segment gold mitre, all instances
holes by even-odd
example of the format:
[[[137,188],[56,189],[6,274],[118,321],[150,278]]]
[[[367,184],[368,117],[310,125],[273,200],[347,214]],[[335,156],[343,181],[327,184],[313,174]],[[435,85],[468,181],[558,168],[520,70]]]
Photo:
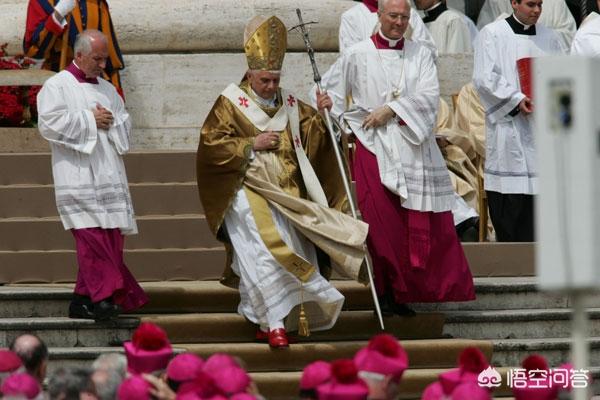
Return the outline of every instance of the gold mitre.
[[[257,16],[252,19],[246,27],[244,34],[244,49],[247,59],[249,70],[277,71],[281,70],[287,46],[287,31],[285,26],[279,18],[272,16],[268,18],[261,16]]]

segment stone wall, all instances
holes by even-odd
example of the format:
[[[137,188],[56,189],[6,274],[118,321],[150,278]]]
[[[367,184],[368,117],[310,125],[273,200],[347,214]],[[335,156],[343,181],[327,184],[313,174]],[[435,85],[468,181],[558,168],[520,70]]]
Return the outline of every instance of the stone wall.
[[[288,27],[298,24],[295,9],[301,6],[304,21],[319,21],[312,28],[311,36],[314,42],[315,49],[323,51],[336,51],[338,39],[337,29],[341,13],[357,3],[347,0],[197,0],[109,0],[113,21],[123,53],[151,53],[241,51],[243,31],[246,24],[254,15],[278,15]],[[27,0],[0,0],[0,43],[8,42],[10,53],[19,52],[21,48],[26,16]],[[305,47],[299,35],[291,34],[289,44],[289,50],[301,50]]]
[[[135,129],[134,138],[134,146],[138,149],[167,148],[176,149],[197,148],[199,129],[218,95],[229,83],[239,81],[245,72],[245,58],[243,54],[218,54],[174,54],[130,55],[125,58],[128,67],[123,76],[123,81],[128,108],[132,116]],[[471,55],[459,56],[444,56],[438,60],[441,95],[450,102],[450,96],[458,92],[462,86],[470,80],[472,72],[472,59]],[[286,56],[282,79],[282,86],[294,91],[300,99],[307,101],[307,94],[313,84],[311,67],[307,55],[300,53],[291,53]],[[317,61],[322,74],[336,60],[337,53],[318,53]]]

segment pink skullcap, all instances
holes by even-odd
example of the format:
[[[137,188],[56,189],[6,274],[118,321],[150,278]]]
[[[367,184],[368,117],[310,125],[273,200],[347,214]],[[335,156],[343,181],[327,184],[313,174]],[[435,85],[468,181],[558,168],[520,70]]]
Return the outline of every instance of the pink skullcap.
[[[203,366],[203,370],[210,374],[214,371],[224,368],[229,367],[239,367],[239,365],[235,359],[231,356],[227,354],[221,353],[215,353],[207,359]]]
[[[345,359],[335,361],[331,363],[332,379],[328,382],[317,387],[318,400],[366,400],[369,393],[368,385],[358,377],[358,371],[352,360]]]
[[[133,375],[123,381],[119,387],[117,394],[117,400],[150,400],[151,396],[150,391],[151,385],[139,375]]]
[[[33,399],[37,397],[41,390],[37,380],[27,373],[18,373],[9,376],[4,380],[0,388],[0,392],[5,396],[24,396],[28,399]]]
[[[475,383],[470,382],[464,383],[456,387],[452,394],[451,400],[463,400],[467,399],[472,400],[492,400],[492,397],[489,391]]]
[[[516,400],[555,400],[560,388],[552,386],[552,379],[548,376],[541,383],[539,379],[527,383],[527,387],[523,388],[513,387],[513,394]],[[541,355],[534,354],[525,358],[522,362],[522,367],[527,371],[531,371],[540,370],[547,371],[549,368],[547,360]]]
[[[332,375],[331,368],[331,363],[324,361],[315,361],[315,362],[308,364],[303,370],[302,376],[300,382],[300,389],[305,390],[316,389],[320,385],[330,380]]]
[[[253,395],[246,393],[239,393],[230,397],[229,400],[256,400],[256,397]]]
[[[180,382],[184,382],[194,380],[196,376],[200,373],[204,364],[204,361],[196,355],[191,353],[185,353],[175,356],[169,363],[166,372],[168,378],[173,381]]]
[[[247,388],[251,383],[251,378],[243,369],[237,366],[229,366],[209,372],[207,371],[213,378],[220,391],[227,395],[246,392]]]
[[[354,357],[354,361],[359,371],[365,371],[372,372],[387,376],[392,376],[395,381],[399,381],[403,373],[408,367],[408,357],[405,351],[394,336],[387,334],[380,334],[373,337],[367,346],[359,351]]]
[[[189,381],[184,383],[179,387],[178,394],[184,395],[185,394],[192,393],[196,395],[202,399],[207,399],[222,394],[221,390],[215,381],[213,377],[206,372],[202,370],[196,377],[193,381]],[[194,397],[188,397],[191,399]],[[179,399],[179,395],[177,398]]]
[[[182,393],[184,394],[178,393],[176,396],[176,400],[228,400],[227,397],[221,395],[217,395],[209,397],[202,397],[195,393],[191,392],[186,392],[188,393]],[[234,397],[229,398],[233,400]]]
[[[13,372],[22,366],[22,362],[19,356],[15,353],[9,350],[5,349],[0,349],[0,373],[9,372]]]
[[[202,400],[202,398],[197,394],[193,392],[180,393],[178,392],[176,396],[176,400]]]
[[[422,395],[421,400],[443,400],[447,399],[445,394],[440,383],[441,382],[434,382],[426,387]]]
[[[515,398],[515,400],[555,400],[558,395],[558,391],[559,391],[557,387],[551,387],[551,383],[550,380],[545,384],[544,383],[540,384],[538,380],[534,384],[538,385],[546,385],[549,387],[531,387],[519,388],[513,387],[512,391]]]
[[[458,360],[458,368],[440,374],[438,378],[445,395],[449,396],[460,383],[477,383],[478,377],[481,372],[489,367],[489,364],[485,356],[478,348],[472,347],[467,347],[460,353]]]
[[[164,330],[152,323],[148,322],[144,322],[137,328],[132,337],[132,341],[123,343],[128,363],[128,371],[133,374],[150,373],[157,370],[161,370],[166,368],[173,353],[171,345]]]

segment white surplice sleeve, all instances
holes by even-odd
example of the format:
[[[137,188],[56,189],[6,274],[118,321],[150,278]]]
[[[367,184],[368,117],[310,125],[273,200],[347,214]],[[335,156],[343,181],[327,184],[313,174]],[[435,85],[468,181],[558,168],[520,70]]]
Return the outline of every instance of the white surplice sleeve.
[[[87,154],[91,154],[97,142],[97,137],[98,133],[94,116],[91,110],[74,110],[70,109],[66,98],[64,89],[60,85],[59,76],[56,76],[57,79],[51,79],[46,82],[38,94],[37,98],[38,112],[38,128],[42,136],[50,142],[59,145]]]
[[[511,14],[513,12],[509,1],[501,0],[486,0],[481,9],[477,22],[477,26],[480,31],[488,24],[495,21],[502,13]]]
[[[422,19],[418,13],[411,6],[410,14],[410,18],[409,22],[411,31],[409,39],[413,41],[422,45],[431,51],[435,60],[438,56],[438,50],[433,38],[431,34],[425,25]]]
[[[448,26],[446,39],[447,41],[447,53],[454,54],[465,53],[469,53],[473,52],[472,39],[471,33],[465,20],[462,18],[455,18],[451,20]]]
[[[353,45],[366,39],[365,37],[362,37],[364,28],[362,25],[363,23],[360,18],[356,18],[358,14],[353,10],[349,10],[342,14],[340,23],[339,34],[339,51],[341,55],[342,53]]]
[[[525,96],[515,84],[508,81],[501,71],[497,58],[496,41],[498,40],[495,36],[488,28],[484,28],[481,32],[475,44],[474,59],[473,83],[479,95],[487,116],[492,123],[496,123],[512,111],[521,101]]]
[[[432,135],[436,124],[440,93],[436,67],[432,53],[423,47],[420,47],[415,57],[411,59],[407,58],[404,62],[420,62],[419,75],[416,85],[415,90],[411,90],[411,94],[403,96],[386,104],[396,113],[396,115],[404,121],[409,129],[403,129],[402,133],[406,140],[415,145],[420,145]]]
[[[597,58],[600,57],[600,32],[586,31],[588,32],[578,32],[575,37],[572,44],[571,49],[571,55],[577,55],[595,57]]]
[[[114,145],[119,155],[125,155],[130,149],[131,118],[125,108],[124,101],[114,88],[110,87],[110,89],[112,96],[111,102],[113,106],[111,110],[114,119],[113,123],[108,132],[108,138]],[[108,82],[107,85],[111,85]]]
[[[544,3],[544,7],[539,20],[539,23],[555,31],[560,40],[562,49],[561,53],[568,54],[568,52],[577,29],[575,20],[564,0],[547,1],[551,4]]]
[[[323,89],[327,92],[331,99],[333,104],[331,111],[331,115],[339,121],[347,108],[347,101],[350,90],[351,90],[348,82],[350,71],[354,68],[350,65],[352,56],[346,54],[341,56],[340,56],[323,77],[322,84]],[[311,97],[314,96],[315,90],[314,88],[311,92]]]

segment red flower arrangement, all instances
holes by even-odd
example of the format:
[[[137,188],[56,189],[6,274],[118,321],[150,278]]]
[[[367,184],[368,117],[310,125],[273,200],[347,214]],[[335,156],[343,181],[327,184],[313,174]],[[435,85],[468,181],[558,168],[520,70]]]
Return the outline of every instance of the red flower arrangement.
[[[36,98],[41,86],[0,86],[0,127],[28,127],[36,125],[37,115]],[[0,70],[15,69],[27,69],[34,63],[32,60],[21,55],[10,57],[7,56],[6,51],[7,43],[0,45]]]

